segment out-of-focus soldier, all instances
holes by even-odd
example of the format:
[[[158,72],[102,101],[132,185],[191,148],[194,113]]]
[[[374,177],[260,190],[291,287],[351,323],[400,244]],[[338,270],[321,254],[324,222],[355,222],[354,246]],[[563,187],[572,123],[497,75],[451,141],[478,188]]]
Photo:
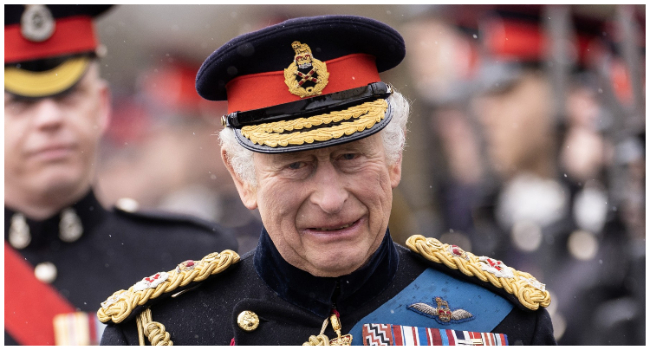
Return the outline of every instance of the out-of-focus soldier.
[[[96,345],[104,329],[94,313],[108,291],[129,285],[135,278],[140,278],[153,269],[168,269],[190,256],[201,256],[214,250],[236,249],[237,243],[230,233],[217,225],[188,216],[137,212],[136,203],[124,200],[110,210],[103,208],[93,190],[95,159],[100,139],[110,120],[110,94],[108,85],[99,75],[101,47],[94,32],[94,18],[108,10],[109,6],[79,5],[5,5],[5,309],[5,344],[38,345]],[[156,283],[156,275],[142,283]]]

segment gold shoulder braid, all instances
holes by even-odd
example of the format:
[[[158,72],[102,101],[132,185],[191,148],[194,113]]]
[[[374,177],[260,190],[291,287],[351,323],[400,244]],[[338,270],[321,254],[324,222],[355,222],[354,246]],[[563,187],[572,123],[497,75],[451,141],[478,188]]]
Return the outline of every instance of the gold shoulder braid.
[[[550,305],[550,293],[545,290],[545,286],[528,273],[516,270],[507,266],[500,261],[483,256],[478,257],[469,252],[464,251],[456,246],[442,243],[434,238],[426,238],[420,235],[414,235],[407,239],[406,246],[432,262],[443,264],[451,269],[459,270],[465,275],[477,278],[484,282],[489,282],[496,287],[503,289],[508,293],[517,297],[520,303],[530,310],[537,310],[539,306],[546,307]]]
[[[145,305],[149,300],[154,299],[165,293],[169,293],[179,288],[184,287],[193,282],[201,282],[210,276],[223,272],[233,264],[239,262],[240,258],[238,254],[231,250],[226,250],[220,253],[211,253],[197,262],[189,260],[178,265],[175,270],[159,273],[145,278],[131,287],[127,290],[120,290],[112,294],[106,301],[101,303],[101,307],[97,313],[99,320],[104,323],[112,322],[116,324],[125,320],[139,306]],[[150,309],[146,309],[137,319],[139,331],[148,337],[151,343],[155,345],[153,341],[172,344],[162,324],[152,321]],[[185,291],[181,291],[171,296],[176,297]],[[141,343],[144,341],[141,335]]]
[[[144,337],[146,336],[152,346],[173,346],[173,341],[170,340],[170,334],[165,330],[165,326],[158,322],[153,322],[150,308],[147,308],[137,316],[136,321],[138,329],[139,343],[143,347],[145,344]]]

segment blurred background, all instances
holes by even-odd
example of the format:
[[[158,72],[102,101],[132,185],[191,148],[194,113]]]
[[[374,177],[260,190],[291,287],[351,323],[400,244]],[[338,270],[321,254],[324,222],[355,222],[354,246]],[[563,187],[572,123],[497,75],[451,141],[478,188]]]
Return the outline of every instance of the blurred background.
[[[255,247],[260,227],[259,215],[244,208],[219,155],[220,116],[226,111],[225,103],[204,101],[194,91],[194,78],[200,64],[214,50],[235,36],[294,17],[330,14],[351,14],[374,18],[395,27],[405,38],[408,56],[400,66],[382,74],[382,80],[389,82],[412,102],[401,185],[396,189],[389,229],[399,244],[412,234],[434,237],[477,254],[491,256],[537,277],[553,295],[550,310],[558,344],[645,345],[645,149],[645,42],[645,5],[400,5],[119,5],[97,21],[100,38],[107,50],[102,60],[102,75],[112,84],[113,117],[99,160],[97,194],[106,205],[120,204],[194,214],[235,229],[243,252]]]

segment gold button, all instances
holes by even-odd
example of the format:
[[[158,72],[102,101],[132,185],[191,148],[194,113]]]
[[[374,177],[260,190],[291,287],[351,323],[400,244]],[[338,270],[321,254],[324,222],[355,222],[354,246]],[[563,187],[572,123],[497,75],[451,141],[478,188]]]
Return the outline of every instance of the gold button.
[[[242,329],[249,332],[255,330],[259,325],[259,318],[254,312],[250,311],[243,311],[238,315],[237,320],[238,326]]]

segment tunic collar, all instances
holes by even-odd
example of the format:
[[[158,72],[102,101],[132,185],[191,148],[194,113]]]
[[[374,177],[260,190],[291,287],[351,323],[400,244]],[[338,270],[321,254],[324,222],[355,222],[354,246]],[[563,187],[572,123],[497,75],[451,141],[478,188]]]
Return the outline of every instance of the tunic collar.
[[[398,253],[388,230],[380,246],[364,266],[348,275],[337,277],[316,277],[287,263],[280,254],[270,238],[267,231],[263,229],[255,252],[254,263],[256,271],[263,281],[281,298],[288,302],[305,309],[323,318],[328,317],[334,308],[342,314],[350,313],[388,287],[396,273],[398,262]]]
[[[75,203],[55,214],[49,218],[42,220],[35,220],[25,217],[26,222],[31,236],[31,241],[25,249],[44,247],[48,247],[53,241],[60,241],[59,233],[62,211],[67,208],[72,208],[80,220],[83,231],[81,239],[86,234],[102,223],[108,214],[108,211],[99,203],[91,189],[85,196]],[[9,207],[5,206],[5,242],[8,242],[9,231],[12,221],[12,217],[19,212]]]

